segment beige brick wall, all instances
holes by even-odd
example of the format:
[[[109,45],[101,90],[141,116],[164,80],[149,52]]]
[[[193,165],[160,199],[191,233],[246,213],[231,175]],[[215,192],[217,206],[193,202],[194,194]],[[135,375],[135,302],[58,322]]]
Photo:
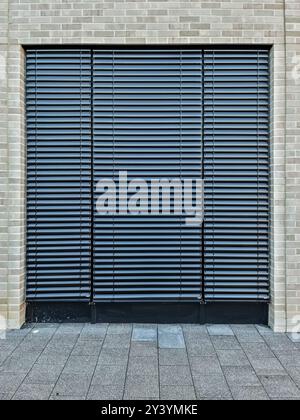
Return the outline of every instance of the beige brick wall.
[[[206,0],[183,0],[179,1],[167,0],[84,0],[36,0],[10,0],[10,29],[9,34],[10,42],[25,44],[62,43],[90,43],[141,44],[174,43],[186,44],[195,43],[279,43],[284,41],[283,11],[283,0],[247,0],[216,1]]]
[[[45,0],[1,0],[0,9],[0,151],[0,313],[8,315],[11,326],[20,326],[24,320],[25,244],[25,165],[23,45],[44,44],[139,44],[268,44],[273,46],[272,55],[272,261],[272,304],[270,308],[270,326],[279,331],[293,328],[293,317],[300,314],[300,264],[298,260],[300,253],[300,156],[299,151],[300,79],[297,65],[300,54],[300,0],[233,0],[229,1],[205,0]]]
[[[9,166],[7,148],[7,130],[8,110],[7,106],[8,88],[7,67],[8,53],[7,40],[8,30],[8,0],[4,0],[0,5],[0,84],[0,169],[0,316],[7,318],[8,314],[8,256],[7,252],[8,246],[8,178]]]
[[[1,129],[0,138],[0,229],[1,236],[0,241],[0,315],[5,317],[8,321],[8,326],[12,328],[18,327],[24,322],[25,308],[24,298],[25,272],[25,141],[24,118],[24,51],[19,45],[0,45],[0,125]]]
[[[272,300],[271,300],[269,320],[272,327],[278,331],[286,331],[286,268],[285,263],[286,259],[285,238],[285,49],[283,44],[275,44],[272,50],[271,57],[271,153],[271,206],[272,210],[271,219],[271,294]]]

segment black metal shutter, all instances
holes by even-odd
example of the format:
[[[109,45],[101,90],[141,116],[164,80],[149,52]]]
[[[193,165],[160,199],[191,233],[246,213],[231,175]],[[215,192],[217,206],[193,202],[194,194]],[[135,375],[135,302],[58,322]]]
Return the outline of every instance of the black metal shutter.
[[[269,298],[269,123],[269,64],[268,51],[240,50],[206,50],[204,56],[204,115],[205,119],[204,130],[204,169],[206,185],[205,199],[206,209],[204,236],[205,262],[205,294],[207,300],[236,300],[263,301]]]
[[[94,51],[93,133],[94,139],[94,185],[102,178],[112,177],[116,179],[120,170],[128,170],[129,181],[134,178],[142,178],[149,181],[153,178],[201,178],[202,90],[202,51],[149,50],[145,51]],[[94,226],[94,301],[195,301],[201,297],[202,277],[202,247],[201,228],[185,226],[185,216],[101,216],[95,213]]]
[[[28,155],[28,192],[27,269],[27,300],[90,300],[91,260],[90,256],[91,206],[91,55],[89,50],[29,50],[27,54],[27,129]]]
[[[28,208],[28,257],[27,290],[28,300],[89,300],[92,294],[94,301],[175,301],[179,300],[192,301],[200,299],[204,279],[206,300],[236,300],[265,301],[269,296],[269,55],[267,50],[194,50],[99,51],[79,50],[54,50],[28,50],[27,55]],[[199,178],[202,174],[202,151],[204,158],[205,195],[206,207],[203,250],[201,229],[186,226],[184,216],[99,216],[94,210],[94,226],[92,230],[92,208],[98,196],[92,192],[100,178],[117,178],[119,170],[127,170],[131,178]],[[204,277],[202,262],[202,250],[204,257]]]

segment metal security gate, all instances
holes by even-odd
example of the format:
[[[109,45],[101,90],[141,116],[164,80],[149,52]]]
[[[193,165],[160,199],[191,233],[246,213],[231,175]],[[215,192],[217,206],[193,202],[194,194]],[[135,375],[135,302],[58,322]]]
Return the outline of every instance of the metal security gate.
[[[28,161],[27,302],[83,302],[103,304],[107,302],[231,302],[269,302],[269,51],[262,49],[115,49],[87,49],[28,49],[27,54],[27,123]],[[149,182],[154,178],[176,179],[203,178],[205,182],[205,218],[203,226],[186,226],[184,215],[141,215],[135,214],[99,215],[95,209],[98,197],[97,184],[101,178],[116,180],[116,193],[121,192],[117,177],[126,170],[128,182],[137,178]],[[119,211],[121,205],[118,199],[116,205]]]

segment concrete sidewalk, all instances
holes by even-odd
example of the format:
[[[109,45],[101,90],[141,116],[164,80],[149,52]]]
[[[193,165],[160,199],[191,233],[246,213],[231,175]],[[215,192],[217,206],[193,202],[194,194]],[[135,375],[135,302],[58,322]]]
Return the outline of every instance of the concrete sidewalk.
[[[242,326],[153,325],[89,324],[30,324],[20,331],[9,331],[5,340],[0,340],[0,399],[28,400],[67,399],[91,399],[104,400],[123,399],[127,400],[144,399],[164,400],[175,399],[186,400],[221,399],[230,400],[249,399],[253,400],[282,399],[300,399],[300,338],[281,334],[276,334],[267,328],[252,325]]]

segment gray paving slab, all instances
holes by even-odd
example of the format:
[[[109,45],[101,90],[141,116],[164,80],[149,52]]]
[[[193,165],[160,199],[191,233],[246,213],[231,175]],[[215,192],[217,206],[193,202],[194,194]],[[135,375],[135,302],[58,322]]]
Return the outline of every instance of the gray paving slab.
[[[285,368],[290,367],[299,367],[300,369],[300,351],[298,350],[292,350],[294,351],[290,351],[276,352],[275,350],[275,355],[276,355],[278,359]]]
[[[241,343],[242,347],[248,358],[252,359],[261,358],[272,358],[274,357],[274,353],[272,351],[266,343]]]
[[[94,373],[92,381],[92,385],[115,386],[124,387],[126,377],[127,365],[111,365],[107,366],[103,365],[98,365]]]
[[[232,386],[231,390],[234,400],[243,401],[263,401],[268,400],[270,399],[268,395],[262,386],[242,387],[238,387]]]
[[[83,324],[78,323],[78,324],[67,323],[65,324],[61,324],[57,329],[55,334],[56,336],[65,335],[63,336],[69,335],[73,336],[80,335],[85,325]]]
[[[218,350],[217,352],[221,366],[230,366],[237,367],[250,366],[250,364],[249,360],[243,350]]]
[[[294,343],[300,343],[300,333],[295,333],[291,334],[288,334],[289,339]]]
[[[13,339],[17,339],[19,340],[23,339],[31,332],[32,328],[32,327],[28,328],[23,328],[19,330],[8,330],[6,333],[6,338],[9,340]]]
[[[195,329],[196,330],[192,330],[188,329],[190,330],[183,330],[184,334],[185,341],[191,343],[202,343],[210,340],[210,337],[206,328],[203,332],[203,330],[199,330]]]
[[[105,348],[101,350],[98,361],[98,364],[103,365],[121,365],[126,364],[126,366],[128,362],[129,348]]]
[[[54,386],[54,384],[22,384],[13,397],[13,400],[34,400],[32,401],[41,400],[47,400],[50,398],[52,390]]]
[[[213,374],[211,375],[203,375],[198,377],[194,379],[194,382],[197,398],[201,400],[231,400],[232,396],[231,392],[226,382],[225,378],[223,374]]]
[[[18,359],[27,360],[31,359],[35,359],[41,355],[45,347],[38,346],[40,345],[30,347],[30,351],[24,351],[25,349],[21,345],[17,347],[11,355],[11,358]]]
[[[8,401],[12,399],[13,395],[13,393],[0,393],[0,401]]]
[[[114,334],[106,335],[103,345],[103,348],[109,349],[114,348],[129,348],[130,346],[130,341],[131,337],[130,334],[116,334],[118,333]]]
[[[238,332],[243,332],[249,334],[249,333],[253,333],[257,332],[257,328],[256,325],[252,324],[232,324],[231,327],[235,333]]]
[[[107,335],[115,334],[120,335],[131,335],[133,326],[130,324],[110,324],[107,329]]]
[[[54,388],[52,394],[54,396],[71,396],[86,397],[92,380],[92,375],[65,374],[62,374],[59,379]]]
[[[248,330],[243,331],[241,330],[237,330],[236,329],[235,334],[237,338],[240,343],[264,343],[264,338],[259,334],[257,330],[252,331]]]
[[[211,374],[222,374],[222,371],[220,363],[217,357],[218,356],[203,356],[201,357],[191,357],[190,360],[190,364],[193,377],[196,378],[199,376]]]
[[[5,352],[0,350],[0,366],[4,363],[6,359],[10,356],[12,352],[11,351],[9,352]]]
[[[99,356],[100,352],[102,348],[103,340],[99,339],[98,340],[94,340],[88,339],[90,340],[85,340],[77,341],[72,351],[72,355],[75,356]]]
[[[294,343],[296,348],[300,351],[300,343]]]
[[[125,388],[124,399],[129,399],[148,398],[152,398],[154,399],[159,398],[159,378],[156,376],[148,376],[142,375],[144,376],[128,376],[127,379]]]
[[[4,340],[0,340],[0,353],[5,352],[11,352],[15,350],[18,346],[19,344],[18,342],[14,342],[11,340],[6,340],[2,339]]]
[[[79,337],[79,341],[84,340],[82,341],[91,340],[103,340],[105,337],[107,332],[108,326],[108,324],[98,324],[94,325],[86,324],[83,328],[81,332]]]
[[[95,369],[98,360],[97,356],[70,356],[64,368],[63,373],[68,374],[88,375],[92,375]]]
[[[63,365],[57,366],[59,365],[49,365],[35,364],[29,373],[26,377],[24,381],[24,383],[39,384],[51,384],[56,383],[60,376],[63,370]]]
[[[161,386],[160,391],[160,396],[162,400],[175,400],[179,401],[192,400],[196,400],[196,396],[195,391],[193,386]]]
[[[185,365],[189,365],[189,359],[188,361],[187,351],[184,349],[160,349],[159,352],[159,364],[162,365],[168,366]]]
[[[241,346],[235,337],[225,336],[212,336],[211,339],[213,345],[216,350],[241,350],[242,348]]]
[[[207,335],[199,335],[191,333],[184,333],[184,334],[186,345],[190,345],[201,344],[201,345],[208,344],[212,344],[211,336]]]
[[[207,327],[208,332],[210,336],[234,336],[234,333],[232,329],[229,325],[212,325]]]
[[[72,396],[57,396],[51,395],[49,399],[49,400],[53,401],[52,400],[56,401],[57,400],[70,401],[74,400],[75,401],[82,400],[86,400],[86,397]]]
[[[185,348],[185,342],[182,329],[181,326],[171,326],[163,325],[158,327],[158,340],[159,348],[168,348],[181,349]]]
[[[160,383],[163,387],[163,385],[170,386],[192,386],[193,382],[191,372],[189,367],[187,366],[160,366]]]
[[[260,379],[266,391],[271,398],[296,398],[294,397],[300,398],[300,390],[292,380],[287,376],[261,376]]]
[[[144,342],[133,342],[131,343],[130,352],[130,356],[135,357],[140,357],[144,356],[146,357],[157,356],[158,354],[158,348],[156,343]]]
[[[157,334],[158,334],[156,326],[134,326],[133,328],[132,341],[143,342],[156,342],[157,340]]]
[[[57,367],[64,366],[70,356],[70,352],[65,354],[50,354],[43,352],[37,360],[35,364],[36,367],[36,365],[53,367],[53,366]]]
[[[54,328],[56,329],[61,325],[57,323],[50,323],[44,322],[46,323],[37,323],[25,324],[25,327],[29,328],[30,330],[33,329],[43,329]]]
[[[190,357],[210,356],[214,356],[217,354],[215,349],[212,343],[209,341],[210,342],[196,343],[187,343],[187,351]]]
[[[102,400],[108,401],[117,400],[122,400],[123,396],[124,388],[123,386],[119,386],[113,385],[115,386],[92,385],[88,393],[87,398],[89,400],[93,400],[97,401]]]
[[[271,350],[276,351],[291,351],[297,349],[294,343],[285,335],[277,335],[275,336],[265,336],[264,338],[267,344],[270,348]]]
[[[52,337],[53,336],[36,336],[30,337],[32,336],[26,336],[19,345],[22,346],[28,345],[26,346],[32,345],[45,347],[48,343]]]
[[[273,335],[275,334],[270,327],[262,325],[255,325],[255,327],[257,330],[262,336],[267,335]]]
[[[286,370],[289,375],[299,388],[300,390],[300,367],[296,367],[292,366],[293,367],[287,367]]]
[[[78,340],[79,335],[80,337],[80,333],[79,331],[77,332],[71,332],[71,330],[65,334],[64,331],[65,330],[59,330],[59,328],[51,338],[52,341],[55,342],[60,342],[73,343]]]
[[[252,360],[251,363],[257,375],[261,376],[262,375],[272,376],[275,375],[285,375],[286,373],[285,369],[284,368],[280,362],[275,358],[258,358]]]
[[[201,336],[208,336],[208,332],[206,327],[205,325],[189,324],[183,324],[181,325],[184,332],[185,333],[190,333],[194,335]]]
[[[158,357],[132,357],[132,355],[129,359],[128,370],[127,374],[131,376],[136,376],[134,375],[142,376],[140,375],[158,376]]]
[[[30,355],[28,354],[23,354],[23,353],[19,355],[13,355],[6,359],[2,365],[0,367],[0,372],[12,373],[17,374],[27,374],[31,369],[38,358],[40,354],[40,353],[35,354],[31,353]]]
[[[70,355],[75,345],[76,344],[68,345],[67,346],[63,344],[59,345],[60,344],[55,345],[51,344],[46,346],[42,353],[43,356],[53,357],[54,356],[58,357],[59,356],[65,356],[65,357]]]
[[[62,345],[74,345],[77,340],[79,339],[80,335],[79,333],[71,333],[65,334],[62,332],[58,333],[56,332],[51,338],[51,343],[56,344],[54,343],[59,343]]]
[[[228,383],[230,387],[233,386],[260,386],[261,384],[253,368],[251,367],[223,367],[223,371],[226,377]]]
[[[89,323],[85,323],[81,333],[82,334],[87,331],[92,332],[98,331],[103,329],[106,331],[111,324],[103,322],[98,322],[100,323],[93,324]]]
[[[125,388],[124,399],[125,400],[159,400],[159,387],[157,386],[150,387],[145,385],[137,386],[132,385]]]
[[[39,342],[38,343],[22,342],[17,348],[17,353],[24,354],[42,353],[44,350],[47,343],[43,343]]]
[[[157,375],[151,376],[143,374],[144,375],[137,376],[139,375],[132,375],[134,376],[128,375],[126,377],[126,385],[124,386],[133,385],[141,385],[145,384],[150,385],[156,385],[159,383],[159,379]]]
[[[18,388],[22,383],[23,382],[26,375],[24,374],[16,373],[18,374],[6,373],[0,373],[0,392],[5,394],[8,393],[15,393]]]
[[[57,327],[52,327],[44,328],[34,327],[26,337],[26,339],[30,339],[30,338],[34,339],[41,338],[45,338],[49,339],[50,338],[56,333],[57,329]]]
[[[125,399],[124,400],[140,401],[138,400],[145,401],[150,401],[150,402],[154,400],[155,401],[157,401],[161,399],[157,396],[158,397],[142,396],[135,396],[133,393],[131,397],[128,393],[127,396],[123,398]]]

